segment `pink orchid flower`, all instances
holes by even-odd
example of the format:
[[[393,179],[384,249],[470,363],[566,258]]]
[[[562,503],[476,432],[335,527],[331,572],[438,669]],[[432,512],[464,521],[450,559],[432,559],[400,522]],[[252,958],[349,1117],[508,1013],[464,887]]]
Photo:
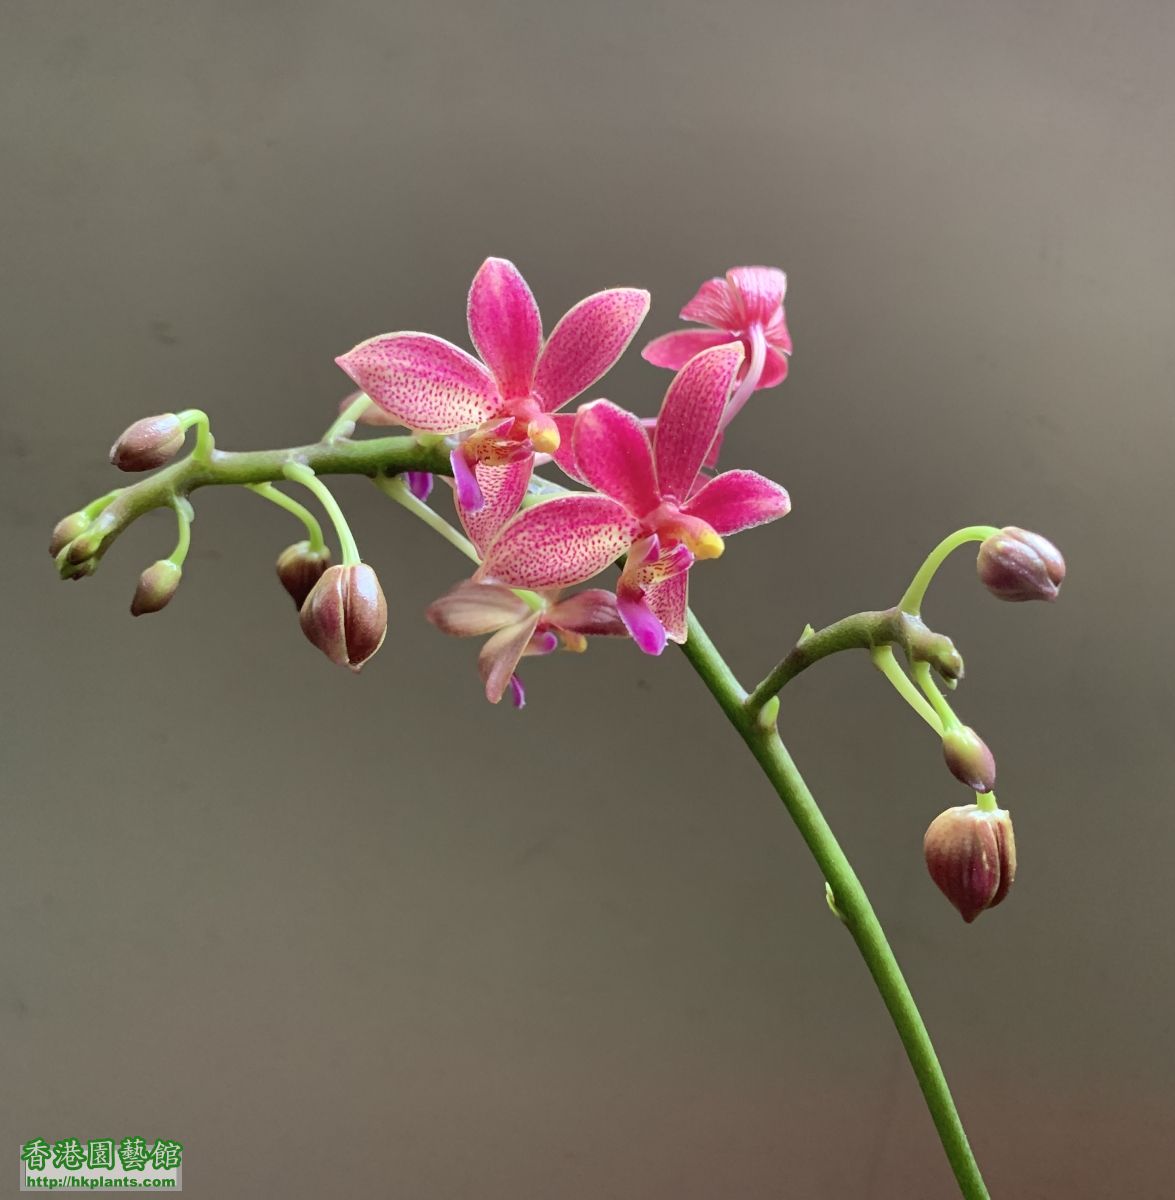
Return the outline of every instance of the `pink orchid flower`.
[[[655,365],[678,370],[698,352],[737,339],[745,347],[746,367],[720,424],[720,431],[726,427],[756,389],[772,388],[786,379],[792,346],[783,306],[787,282],[785,273],[772,267],[740,267],[729,270],[724,277],[707,280],[680,313],[681,318],[710,327],[705,329],[676,331],[652,340],[642,351],[643,358]]]
[[[490,635],[479,656],[479,667],[488,701],[498,703],[509,688],[515,708],[525,706],[525,691],[516,669],[522,657],[550,654],[560,646],[577,653],[587,649],[587,636],[627,636],[627,630],[618,613],[614,594],[593,588],[560,600],[557,590],[523,596],[508,587],[497,584],[464,580],[433,603],[426,612],[428,619],[442,632],[458,637]]]
[[[640,419],[605,400],[581,408],[572,433],[577,470],[600,494],[576,493],[540,503],[511,518],[489,543],[478,575],[514,587],[539,589],[563,587],[589,579],[626,552],[628,556],[616,591],[618,610],[634,639],[644,652],[659,655],[668,639],[682,644],[687,636],[688,571],[695,560],[717,557],[723,551],[723,536],[785,516],[791,505],[785,489],[752,471],[736,470],[716,476],[691,495],[696,478],[716,436],[730,391],[743,361],[743,348],[738,341],[706,350],[691,359],[669,385],[651,441]]]
[[[411,332],[385,334],[366,340],[335,361],[389,418],[417,432],[464,436],[451,455],[459,512],[476,513],[484,504],[480,466],[515,476],[529,475],[535,453],[551,454],[559,448],[560,427],[553,414],[595,383],[615,364],[634,336],[648,310],[649,292],[630,288],[609,289],[585,298],[563,316],[544,343],[539,309],[526,282],[512,262],[489,257],[476,274],[467,300],[470,337],[481,357],[480,361],[446,340],[427,334]],[[517,479],[505,486],[517,492]]]

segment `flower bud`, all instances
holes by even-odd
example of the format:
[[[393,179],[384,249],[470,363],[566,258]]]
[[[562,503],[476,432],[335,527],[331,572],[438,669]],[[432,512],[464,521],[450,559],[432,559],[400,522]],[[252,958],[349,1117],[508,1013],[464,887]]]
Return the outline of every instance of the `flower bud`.
[[[87,529],[91,523],[91,518],[83,512],[79,511],[68,515],[60,520],[54,528],[49,545],[49,552],[52,557],[56,558],[66,546]]]
[[[110,461],[121,470],[131,472],[151,470],[171,460],[182,447],[184,440],[184,430],[177,415],[172,412],[142,419],[129,426],[120,436],[111,448]]]
[[[994,786],[996,775],[996,764],[990,749],[974,730],[966,726],[960,726],[947,730],[943,736],[943,753],[948,768],[955,777],[974,791],[984,793],[991,791]]]
[[[324,546],[321,550],[311,551],[308,541],[303,540],[286,548],[277,559],[276,571],[280,581],[294,601],[296,607],[300,610],[308,595],[330,565],[330,550]]]
[[[1006,527],[981,542],[977,560],[977,568],[980,579],[990,592],[998,598],[1006,601],[1055,600],[1066,572],[1065,562],[1058,548],[1041,535],[1015,527]]]
[[[130,610],[133,616],[138,616],[159,611],[168,604],[178,589],[182,576],[182,568],[172,560],[158,560],[142,572],[132,601]]]
[[[357,671],[381,646],[387,631],[387,606],[377,577],[370,565],[360,564],[329,567],[311,590],[301,608],[300,623],[307,638],[334,662]]]
[[[924,839],[924,854],[931,878],[969,924],[983,911],[996,906],[1005,898],[1013,883],[1016,871],[1015,841],[1010,814],[1002,809],[984,810],[973,804],[947,809],[930,824]]]

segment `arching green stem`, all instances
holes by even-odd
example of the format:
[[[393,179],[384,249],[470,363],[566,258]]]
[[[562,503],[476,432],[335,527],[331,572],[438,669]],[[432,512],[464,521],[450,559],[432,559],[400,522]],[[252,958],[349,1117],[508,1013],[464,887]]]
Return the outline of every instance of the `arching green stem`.
[[[308,536],[308,547],[311,552],[318,553],[325,549],[325,542],[321,526],[316,517],[304,506],[269,483],[247,484],[249,490],[273,503],[295,517],[305,526]]]
[[[285,477],[303,485],[315,495],[323,506],[331,520],[340,543],[341,558],[343,566],[353,566],[359,564],[361,560],[355,540],[344,515],[334,496],[309,467],[302,464],[290,463],[285,466],[284,471]]]
[[[954,550],[970,542],[980,542],[1000,531],[992,526],[971,526],[959,530],[947,537],[934,548],[919,569],[898,605],[901,611],[914,615],[919,614],[927,589],[937,571]]]

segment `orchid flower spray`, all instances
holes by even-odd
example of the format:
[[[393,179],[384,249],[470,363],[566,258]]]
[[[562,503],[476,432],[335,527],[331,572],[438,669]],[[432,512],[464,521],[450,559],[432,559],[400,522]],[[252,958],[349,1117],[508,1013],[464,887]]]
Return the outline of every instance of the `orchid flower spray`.
[[[398,331],[366,339],[335,360],[356,387],[316,444],[234,453],[216,449],[207,413],[194,409],[140,417],[113,444],[113,466],[145,477],[105,493],[62,519],[51,533],[50,552],[63,579],[91,576],[117,537],[144,513],[168,507],[176,520],[176,547],[142,572],[131,606],[135,616],[160,612],[178,596],[191,540],[194,492],[206,486],[237,486],[281,508],[299,525],[303,536],[278,555],[277,576],[296,606],[304,637],[331,662],[357,672],[405,631],[409,620],[385,594],[325,479],[338,473],[364,476],[468,559],[466,573],[423,614],[439,632],[482,640],[476,662],[486,699],[525,704],[520,665],[569,650],[548,668],[565,672],[594,638],[609,638],[620,652],[656,655],[675,642],[749,751],[800,831],[824,879],[826,904],[851,933],[905,1048],[962,1197],[983,1200],[988,1193],[930,1038],[866,892],[779,735],[780,693],[793,678],[835,652],[858,650],[928,728],[944,765],[943,789],[963,787],[971,800],[942,808],[923,836],[911,829],[911,853],[968,925],[999,905],[1001,921],[1018,868],[1011,813],[995,799],[995,755],[948,698],[963,678],[963,659],[951,638],[928,627],[921,610],[938,568],[960,547],[977,544],[977,578],[995,599],[1055,601],[1065,576],[1065,559],[1047,538],[1017,526],[973,525],[950,534],[932,549],[897,602],[856,612],[784,644],[758,684],[744,688],[688,607],[688,577],[698,563],[720,558],[730,535],[771,523],[791,511],[790,495],[781,484],[745,467],[716,472],[724,432],[755,392],[776,388],[788,378],[792,344],[784,311],[786,275],[774,267],[737,267],[704,282],[680,316],[701,326],[658,336],[641,351],[648,363],[674,371],[655,418],[640,418],[617,400],[590,393],[624,353],[647,315],[650,293],[632,286],[599,290],[571,308],[545,338],[537,304],[520,271],[504,258],[488,258],[476,273],[465,304],[470,339],[478,357],[431,333]],[[781,553],[769,530],[756,535],[759,556]],[[360,426],[401,426],[405,433],[355,436]],[[456,525],[435,498],[452,490]],[[306,499],[325,515],[332,541]]]

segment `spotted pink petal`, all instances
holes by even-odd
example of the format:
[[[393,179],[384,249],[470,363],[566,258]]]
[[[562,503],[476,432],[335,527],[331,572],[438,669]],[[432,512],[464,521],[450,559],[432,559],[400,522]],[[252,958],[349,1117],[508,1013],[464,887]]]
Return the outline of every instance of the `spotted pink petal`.
[[[426,618],[443,633],[456,637],[479,636],[493,632],[527,619],[534,610],[512,590],[502,585],[463,580],[431,604],[426,611]]]
[[[650,584],[645,590],[647,606],[664,628],[668,639],[683,645],[688,638],[687,616],[689,571],[677,574]]]
[[[642,358],[654,365],[679,371],[693,356],[702,351],[732,341],[732,335],[728,330],[683,330],[669,333],[653,340],[642,349]]]
[[[582,582],[597,574],[627,550],[640,526],[619,503],[607,497],[579,493],[542,502],[517,514],[500,532],[488,549],[479,576],[494,579],[513,587],[534,588],[558,588]]]
[[[639,328],[648,310],[650,298],[648,291],[620,287],[600,292],[586,298],[573,307],[556,325],[541,353],[534,379],[533,392],[545,412],[553,412],[597,382],[619,359]]]
[[[734,342],[707,350],[697,355],[675,376],[668,389],[657,421],[654,442],[657,481],[662,498],[684,498],[688,495],[715,439],[732,384],[744,358],[742,343]]]
[[[478,664],[487,699],[492,703],[498,703],[509,686],[515,670],[538,624],[540,614],[536,611],[527,618],[501,629],[490,638],[481,649]]]
[[[484,556],[489,545],[503,526],[518,510],[531,478],[534,456],[530,454],[516,461],[501,465],[493,465],[479,462],[474,465],[473,472],[482,501],[480,506],[467,506],[459,489],[454,489],[454,500],[460,521],[480,555]]]
[[[692,321],[722,330],[734,331],[739,329],[741,315],[726,279],[713,278],[703,283],[695,295],[680,311],[680,317],[685,320]]]
[[[640,418],[605,400],[599,400],[581,408],[574,427],[573,444],[576,465],[584,480],[597,490],[620,502],[634,517],[641,517],[658,507],[660,498],[654,473],[652,448]]]
[[[577,482],[586,483],[576,461],[573,442],[574,428],[578,413],[554,413],[553,418],[560,436],[560,445],[551,457],[564,473]]]
[[[467,312],[470,336],[481,357],[493,374],[503,397],[529,396],[542,341],[542,331],[539,309],[527,284],[513,263],[501,258],[488,258],[476,274],[469,294]]]
[[[431,335],[410,332],[381,335],[361,343],[335,361],[379,407],[409,429],[440,434],[451,434],[475,427],[497,413],[502,405],[493,376],[481,363],[452,344]]]
[[[547,619],[554,626],[567,631],[592,636],[626,636],[627,630],[618,613],[616,597],[613,593],[600,589],[586,589],[558,602],[548,610]]]
[[[769,344],[766,351],[763,371],[758,384],[756,388],[761,389],[773,387],[782,382],[788,376],[789,362],[787,356]]]
[[[712,479],[685,504],[682,511],[705,521],[722,537],[778,519],[790,512],[790,499],[786,489],[750,470],[731,470]]]
[[[759,324],[766,328],[778,314],[785,296],[787,282],[785,273],[777,268],[759,267],[734,267],[727,272],[727,278],[741,317],[738,327],[743,329],[752,324]]]

